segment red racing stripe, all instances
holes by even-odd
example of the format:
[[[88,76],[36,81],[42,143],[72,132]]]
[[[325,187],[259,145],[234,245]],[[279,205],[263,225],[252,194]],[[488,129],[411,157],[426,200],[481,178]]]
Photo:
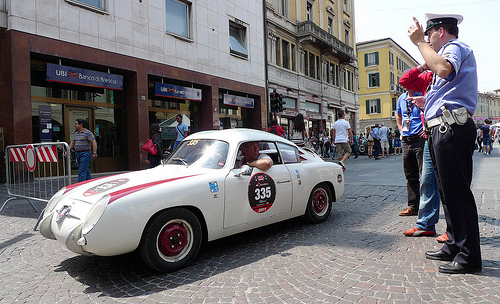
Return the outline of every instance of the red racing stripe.
[[[136,192],[142,190],[146,189],[153,186],[173,181],[190,177],[197,176],[198,174],[194,175],[192,175],[181,177],[174,178],[163,180],[148,183],[140,185],[135,186],[110,193],[110,199],[108,203],[109,204],[118,199],[125,196]]]

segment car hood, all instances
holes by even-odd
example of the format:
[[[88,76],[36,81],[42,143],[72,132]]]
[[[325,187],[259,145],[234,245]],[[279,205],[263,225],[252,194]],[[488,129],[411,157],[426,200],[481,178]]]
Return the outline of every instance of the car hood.
[[[143,190],[159,185],[208,173],[203,169],[190,167],[190,168],[180,165],[167,165],[160,166],[150,169],[126,173],[99,178],[67,186],[64,193],[63,198],[70,198],[84,201],[88,203],[95,203],[106,194],[110,195],[110,202],[132,193]]]

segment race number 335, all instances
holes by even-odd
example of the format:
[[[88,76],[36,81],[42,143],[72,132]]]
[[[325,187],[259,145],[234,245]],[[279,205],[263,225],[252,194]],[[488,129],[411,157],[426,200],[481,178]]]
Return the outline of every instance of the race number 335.
[[[275,200],[276,192],[276,188],[274,180],[268,175],[264,173],[256,173],[251,179],[249,184],[248,193],[248,197],[250,205],[253,210],[258,213],[262,213],[266,211],[271,207]]]

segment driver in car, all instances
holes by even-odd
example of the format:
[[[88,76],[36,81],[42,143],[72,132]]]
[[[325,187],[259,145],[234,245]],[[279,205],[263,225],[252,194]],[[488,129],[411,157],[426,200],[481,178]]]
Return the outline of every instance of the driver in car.
[[[272,167],[273,163],[272,159],[266,154],[259,154],[260,149],[259,148],[259,142],[247,142],[242,144],[240,148],[243,153],[243,157],[236,161],[235,168],[240,168],[244,165],[247,165],[251,167],[255,167],[261,170],[267,170]]]

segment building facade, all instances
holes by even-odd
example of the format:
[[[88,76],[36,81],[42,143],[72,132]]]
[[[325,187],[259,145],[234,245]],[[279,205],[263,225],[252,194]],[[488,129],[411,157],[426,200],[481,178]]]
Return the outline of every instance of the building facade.
[[[475,122],[477,127],[483,126],[485,120],[487,119],[491,120],[493,124],[500,122],[500,90],[495,90],[494,92],[484,93],[478,93],[478,102],[475,113],[473,118]]]
[[[4,145],[57,141],[71,142],[74,132],[73,124],[76,118],[88,119],[88,127],[96,136],[99,156],[91,165],[92,172],[103,172],[119,170],[134,170],[147,167],[146,155],[140,148],[148,136],[150,124],[157,122],[162,125],[163,138],[167,146],[175,139],[175,115],[182,114],[191,131],[237,127],[265,129],[267,123],[263,7],[263,1],[222,0],[215,5],[210,1],[170,0],[62,0],[42,1],[20,0],[0,0],[0,104],[4,110],[0,112],[0,129],[3,133]],[[4,162],[0,162],[0,173],[5,174]]]
[[[327,0],[266,0],[266,22],[268,90],[282,94],[285,108],[283,112],[278,114],[279,123],[288,133],[292,126],[294,118],[299,112],[304,115],[309,135],[312,130],[316,134],[323,131],[329,131],[336,118],[338,109],[346,110],[346,120],[350,121],[352,130],[356,131],[358,120],[357,83],[357,66],[355,50],[354,0],[337,1]]]
[[[359,68],[359,80],[360,128],[364,134],[367,126],[373,127],[377,123],[384,122],[386,126],[395,129],[396,123],[396,108],[398,97],[406,90],[399,84],[399,80],[405,71],[418,65],[418,62],[405,50],[390,38],[357,43],[357,49]]]

